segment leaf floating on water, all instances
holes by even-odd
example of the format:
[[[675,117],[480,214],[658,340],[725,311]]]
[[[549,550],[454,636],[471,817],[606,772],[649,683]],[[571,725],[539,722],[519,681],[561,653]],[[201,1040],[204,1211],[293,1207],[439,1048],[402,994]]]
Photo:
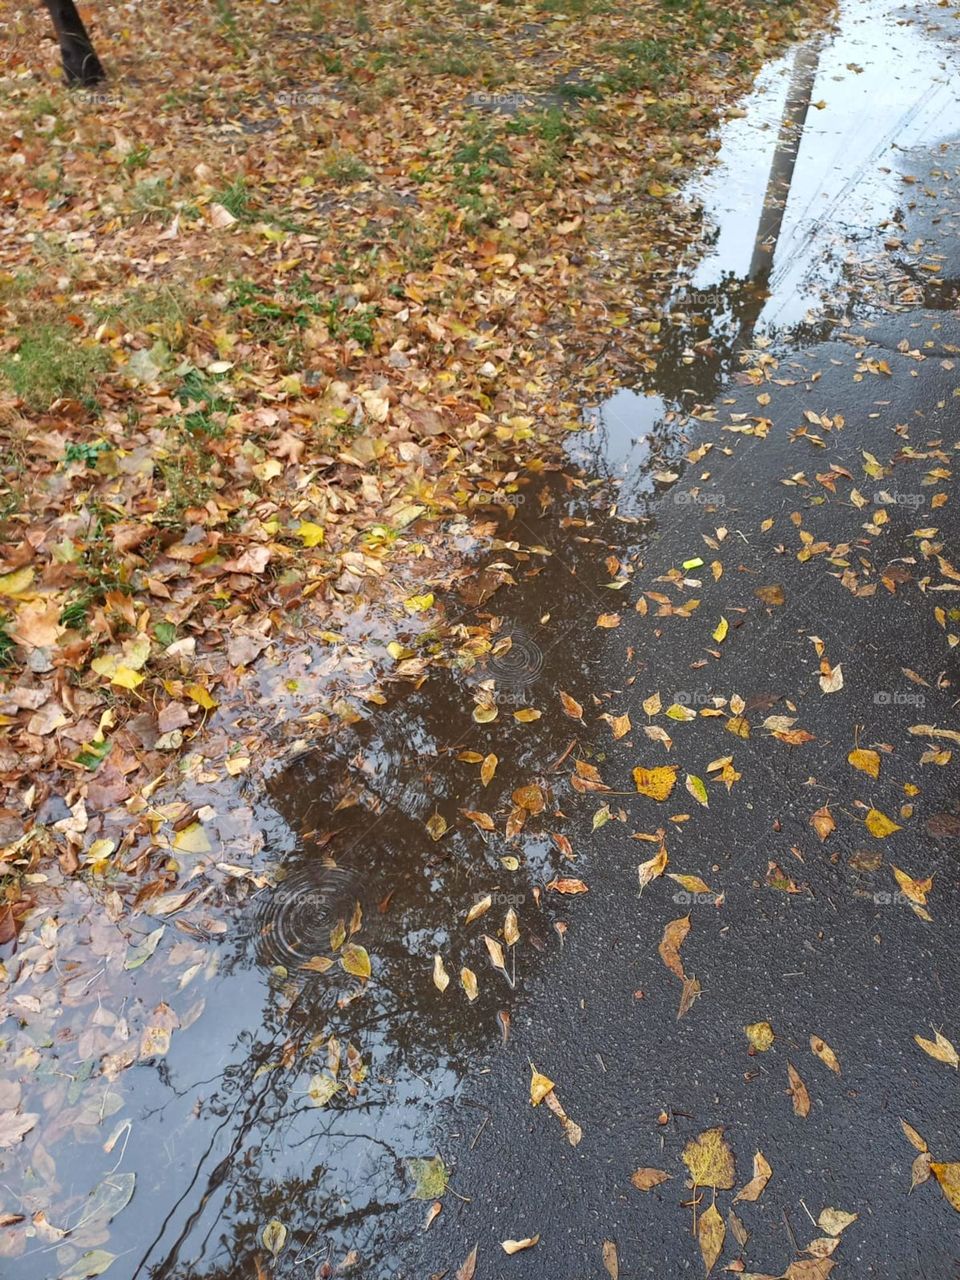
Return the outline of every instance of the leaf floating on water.
[[[463,989],[472,1003],[478,996],[478,983],[476,975],[471,969],[465,967],[460,970],[460,979]]]
[[[722,1251],[726,1232],[724,1224],[715,1204],[711,1204],[700,1217],[697,1224],[697,1236],[707,1275],[709,1275]]]
[[[471,906],[466,915],[465,923],[470,924],[483,915],[492,907],[492,895],[486,895]]]
[[[85,1280],[102,1275],[110,1266],[117,1256],[104,1250],[96,1249],[84,1253],[71,1264],[68,1269],[60,1274],[59,1280]]]
[[[734,1197],[733,1204],[742,1201],[755,1202],[763,1191],[772,1176],[772,1168],[760,1151],[755,1153],[753,1164],[753,1177]]]
[[[348,973],[363,980],[369,979],[372,971],[370,959],[366,949],[358,944],[348,943],[343,947],[340,958],[341,967]]]
[[[508,946],[514,946],[519,940],[520,936],[518,924],[518,919],[516,911],[512,907],[507,910],[505,919],[503,932],[505,940]]]
[[[493,778],[499,762],[496,754],[490,753],[484,759],[481,766],[480,775],[482,785],[486,787]]]
[[[449,828],[446,820],[442,815],[434,813],[427,821],[426,826],[429,833],[434,841],[439,841]]]
[[[307,1093],[313,1105],[317,1107],[324,1107],[343,1086],[327,1074],[314,1074],[308,1084]]]
[[[439,1201],[445,1193],[449,1179],[449,1173],[441,1157],[438,1155],[428,1159],[423,1158],[410,1160],[410,1169],[415,1182],[415,1187],[412,1195],[413,1199]]]
[[[788,1062],[789,1092],[792,1099],[793,1110],[796,1115],[804,1119],[809,1113],[811,1104],[809,1094],[802,1079],[791,1063]]]
[[[540,1234],[534,1236],[517,1240],[509,1239],[501,1242],[501,1247],[506,1254],[512,1255],[533,1247],[540,1241]]]
[[[575,895],[588,892],[588,887],[582,880],[575,878],[556,878],[546,885],[546,888],[564,895]]]
[[[837,1075],[841,1075],[841,1067],[834,1051],[823,1039],[815,1035],[810,1036],[810,1046],[813,1053],[831,1070]]]
[[[914,1040],[921,1049],[936,1060],[956,1069],[960,1067],[960,1056],[952,1043],[938,1031],[935,1030],[933,1042],[918,1035],[914,1035]]]
[[[277,1219],[272,1219],[264,1227],[261,1236],[261,1242],[264,1248],[268,1250],[275,1259],[283,1249],[287,1238],[287,1228]]]
[[[488,935],[484,935],[483,938],[491,961],[494,967],[502,972],[507,976],[504,951],[500,943],[495,939]]]
[[[666,1181],[671,1179],[671,1175],[665,1171],[655,1168],[645,1167],[636,1170],[631,1176],[631,1182],[636,1189],[643,1192],[649,1191]]]
[[[559,695],[565,713],[570,717],[581,721],[583,717],[583,708],[576,700],[564,691],[560,691]]]
[[[450,980],[449,975],[446,970],[441,956],[438,952],[434,957],[433,976],[433,980],[434,984],[441,993],[445,992],[449,984]]]
[[[128,951],[127,958],[124,963],[124,970],[133,970],[139,967],[153,955],[166,929],[166,925],[161,925],[155,930],[151,932],[139,946]]]
[[[725,1139],[723,1126],[718,1126],[705,1131],[687,1142],[681,1157],[690,1172],[694,1187],[709,1187],[726,1190],[731,1189],[735,1183],[735,1166],[733,1153]]]

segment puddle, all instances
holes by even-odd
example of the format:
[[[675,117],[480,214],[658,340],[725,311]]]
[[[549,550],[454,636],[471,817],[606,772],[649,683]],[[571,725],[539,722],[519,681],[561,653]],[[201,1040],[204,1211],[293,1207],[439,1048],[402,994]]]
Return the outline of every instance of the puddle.
[[[737,367],[737,356],[759,336],[774,342],[788,336],[808,341],[827,336],[835,321],[863,306],[900,311],[922,306],[949,307],[956,294],[950,273],[913,272],[913,279],[879,274],[870,261],[886,238],[897,234],[925,174],[937,170],[937,145],[955,134],[960,100],[960,72],[954,43],[938,30],[943,11],[881,1],[843,5],[834,31],[797,47],[766,67],[742,107],[744,115],[726,123],[714,166],[688,185],[683,195],[702,210],[704,236],[686,252],[690,266],[663,308],[661,347],[656,369],[586,412],[596,425],[594,434],[574,437],[569,450],[572,460],[620,480],[623,508],[640,511],[650,484],[644,468],[657,449],[670,457],[670,442],[695,406],[710,404]]]
[[[703,203],[707,231],[674,298],[658,373],[619,391],[591,414],[595,429],[571,440],[569,457],[587,472],[583,482],[550,475],[528,487],[481,589],[464,595],[460,627],[503,613],[498,649],[474,669],[442,672],[343,732],[336,754],[305,750],[258,795],[228,796],[236,826],[255,830],[257,879],[237,875],[229,932],[217,934],[198,913],[172,914],[163,948],[144,958],[124,1000],[109,994],[137,957],[104,900],[71,886],[74,935],[52,980],[53,951],[38,937],[18,957],[37,972],[15,1034],[22,1069],[39,1063],[36,1044],[60,1046],[24,1094],[25,1110],[58,1114],[57,1126],[18,1174],[26,1193],[17,1198],[6,1173],[0,1211],[40,1217],[26,1242],[11,1235],[4,1272],[17,1280],[45,1280],[108,1240],[118,1274],[133,1280],[225,1280],[257,1273],[266,1223],[282,1220],[289,1235],[273,1274],[282,1277],[346,1274],[362,1279],[404,1275],[405,1244],[422,1231],[429,1200],[416,1200],[413,1162],[436,1154],[438,1128],[468,1148],[485,1122],[463,1085],[490,1069],[508,1019],[525,1019],[525,990],[562,944],[565,907],[543,888],[554,876],[589,874],[593,853],[583,850],[574,869],[553,829],[550,778],[576,736],[575,722],[561,710],[560,692],[592,685],[597,615],[617,609],[618,591],[591,587],[605,561],[609,587],[623,585],[659,501],[711,501],[707,485],[692,498],[675,488],[692,410],[713,400],[754,335],[808,324],[808,312],[842,312],[850,292],[849,254],[868,246],[902,197],[902,153],[938,142],[950,127],[960,81],[910,10],[858,3],[844,8],[837,33],[775,62],[725,134],[717,165],[689,192]],[[487,966],[477,936],[501,934],[508,910],[534,902],[520,947],[504,947],[504,972]],[[131,1170],[138,1175],[133,1199],[108,1227],[111,1204],[91,1212],[90,1193]],[[790,187],[782,218],[762,216],[771,168]],[[591,495],[609,494],[619,487],[622,520],[601,524]],[[484,813],[511,810],[515,841],[485,832]],[[793,165],[784,105],[799,119],[798,84],[807,107]],[[363,947],[370,960],[370,979],[343,968],[344,947]],[[166,1055],[145,1053],[142,1037],[173,1030]],[[539,813],[515,794],[536,781],[548,801]],[[482,965],[479,994],[470,1002],[460,972]],[[476,700],[497,708],[492,727],[470,716]],[[642,651],[623,668],[624,686],[645,669]],[[450,984],[442,995],[431,974],[439,952]],[[92,1075],[103,1054],[117,1055],[116,1074]],[[465,929],[466,914],[489,895],[488,913]],[[768,264],[756,255],[757,227],[772,244]],[[488,783],[477,785],[482,761],[500,756]],[[143,916],[135,943],[148,938],[158,922]]]

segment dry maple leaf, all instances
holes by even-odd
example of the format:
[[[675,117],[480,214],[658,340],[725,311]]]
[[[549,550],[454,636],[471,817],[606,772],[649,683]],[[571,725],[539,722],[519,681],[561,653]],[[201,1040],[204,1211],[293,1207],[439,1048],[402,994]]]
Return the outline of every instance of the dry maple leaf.
[[[723,1126],[718,1126],[705,1131],[686,1143],[681,1157],[689,1170],[694,1187],[712,1187],[716,1189],[731,1189],[735,1183],[735,1166],[733,1153],[726,1141]]]

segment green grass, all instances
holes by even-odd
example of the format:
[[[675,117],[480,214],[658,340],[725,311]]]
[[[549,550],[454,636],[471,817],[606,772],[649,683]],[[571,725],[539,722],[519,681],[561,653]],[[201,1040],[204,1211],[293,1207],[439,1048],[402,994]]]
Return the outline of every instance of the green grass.
[[[99,378],[109,364],[109,354],[101,348],[82,345],[76,341],[73,332],[68,326],[50,323],[42,323],[22,328],[17,350],[0,361],[0,371],[15,393],[34,411],[45,411],[57,398],[66,397],[81,401],[93,409]]]
[[[253,216],[253,210],[250,192],[245,179],[238,178],[214,196],[214,201],[222,206],[235,218],[239,221],[250,221]]]
[[[350,152],[339,148],[330,148],[322,161],[321,170],[325,177],[338,182],[352,182],[364,180],[370,176],[370,170],[361,160]]]
[[[183,419],[183,424],[193,436],[223,436],[225,429],[223,418],[234,411],[233,402],[220,396],[218,379],[206,376],[198,370],[193,369],[187,373],[175,394],[183,406],[192,406]]]

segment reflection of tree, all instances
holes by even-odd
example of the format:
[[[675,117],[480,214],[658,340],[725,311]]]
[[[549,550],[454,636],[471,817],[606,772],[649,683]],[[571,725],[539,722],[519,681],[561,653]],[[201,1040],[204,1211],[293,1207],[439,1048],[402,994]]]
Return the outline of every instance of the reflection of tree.
[[[478,1071],[499,1043],[498,1010],[512,1008],[516,994],[490,966],[481,935],[501,930],[506,908],[500,904],[469,928],[463,914],[481,893],[521,893],[518,986],[530,975],[553,934],[550,902],[537,909],[531,888],[555,872],[542,820],[530,819],[530,850],[521,871],[510,877],[499,861],[507,849],[502,834],[513,790],[536,779],[549,786],[550,767],[572,734],[555,691],[574,682],[595,614],[583,615],[584,581],[604,547],[569,540],[554,517],[537,518],[530,503],[514,536],[532,543],[554,544],[557,554],[531,565],[518,556],[516,579],[543,563],[516,592],[487,598],[479,608],[519,611],[506,621],[533,638],[543,659],[529,687],[504,689],[501,714],[492,726],[473,722],[469,685],[491,674],[482,666],[468,677],[440,672],[428,687],[400,692],[390,708],[355,726],[337,758],[318,752],[304,755],[271,783],[258,816],[289,874],[279,885],[316,884],[316,917],[297,915],[295,932],[278,943],[292,948],[286,977],[270,970],[280,957],[267,893],[252,898],[245,925],[224,947],[219,998],[247,1001],[258,1030],[236,1034],[218,1078],[206,1090],[214,1094],[190,1148],[193,1165],[182,1191],[131,1273],[137,1280],[229,1280],[256,1272],[252,1261],[263,1225],[275,1216],[287,1226],[290,1239],[274,1270],[277,1276],[311,1274],[325,1259],[337,1263],[353,1248],[362,1256],[352,1276],[386,1275],[406,1234],[421,1228],[424,1206],[412,1201],[407,1161],[437,1149],[431,1126],[457,1106],[459,1080]],[[369,949],[375,973],[358,998],[359,984],[335,966],[328,974],[301,974],[294,964],[298,956],[331,955],[330,925],[350,918],[359,900],[364,922],[354,939]],[[359,1049],[369,1074],[352,1099],[341,1090],[325,1108],[313,1108],[303,1090],[306,1074],[325,1071],[329,1036]],[[456,759],[464,745],[482,754],[496,750],[502,762],[487,789],[480,786],[478,766]],[[459,813],[460,808],[480,808],[495,817],[498,835],[486,837]],[[511,710],[525,702],[544,711],[536,735],[514,720]],[[440,950],[452,981],[442,996],[431,982],[433,952]],[[461,965],[478,973],[480,995],[472,1005],[458,985]],[[452,828],[440,842],[431,841],[424,823],[438,811]],[[186,1093],[168,1100],[152,1124],[173,1127],[167,1111],[190,1104]],[[459,624],[476,627],[487,616],[467,605]],[[470,1111],[462,1123],[473,1132],[483,1117]],[[538,619],[551,610],[559,621],[549,630]],[[333,859],[342,872],[330,876],[322,863]],[[553,501],[564,497],[558,480]]]
[[[712,404],[737,366],[739,357],[751,344],[765,304],[804,129],[819,66],[820,42],[819,36],[797,48],[756,229],[751,260],[745,276],[725,271],[718,281],[701,290],[688,285],[672,293],[667,309],[671,314],[659,334],[661,346],[654,371],[639,378],[639,385],[672,405]],[[650,429],[650,453],[658,465],[668,464],[680,454],[674,425],[661,423]],[[593,463],[604,473],[604,439],[599,436],[585,445]]]

